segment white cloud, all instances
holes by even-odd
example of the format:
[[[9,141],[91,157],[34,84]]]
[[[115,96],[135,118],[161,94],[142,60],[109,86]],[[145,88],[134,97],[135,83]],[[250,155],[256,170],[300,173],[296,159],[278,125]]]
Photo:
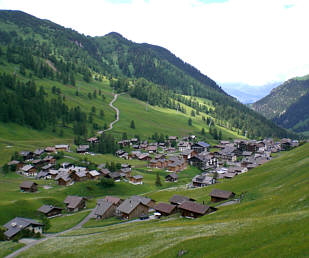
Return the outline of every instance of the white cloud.
[[[309,1],[302,0],[232,0],[224,2],[205,4],[197,0],[144,0],[121,1],[117,4],[107,1],[92,0],[84,1],[69,1],[57,0],[51,1],[29,0],[0,0],[0,9],[19,9],[41,18],[45,18],[83,33],[91,35],[103,35],[112,31],[119,32],[130,40],[160,45],[167,48],[184,60],[195,66],[209,76],[219,82],[240,82],[255,85],[261,85],[273,81],[282,81],[298,75],[309,74],[309,54],[307,50],[309,43],[309,37],[307,32]]]

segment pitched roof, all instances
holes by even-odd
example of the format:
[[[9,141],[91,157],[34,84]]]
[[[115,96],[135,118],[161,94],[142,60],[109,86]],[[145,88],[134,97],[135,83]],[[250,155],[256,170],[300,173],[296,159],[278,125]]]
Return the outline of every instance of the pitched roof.
[[[9,238],[10,238],[15,235],[23,229],[29,226],[30,225],[42,226],[42,224],[35,220],[25,218],[17,217],[16,217],[5,224],[4,226],[7,230],[7,231],[3,233]]]
[[[202,147],[206,148],[210,147],[210,144],[207,143],[202,141],[198,141],[200,142],[196,143]]]
[[[180,209],[186,210],[191,212],[200,214],[204,215],[210,207],[205,205],[190,201],[185,201],[179,206],[177,207]]]
[[[166,178],[170,177],[174,179],[178,179],[178,175],[175,173],[170,173],[172,174],[168,174],[168,175],[164,177]]]
[[[176,207],[176,206],[171,204],[165,203],[158,203],[158,204],[154,206],[154,209],[159,212],[168,213],[166,214],[171,214]]]
[[[20,188],[31,188],[33,185],[37,185],[37,183],[30,181],[25,181],[20,184]]]
[[[122,200],[120,198],[113,196],[107,196],[102,200],[105,200],[115,204],[117,204]]]
[[[146,205],[147,207],[149,203],[149,202],[153,200],[152,199],[147,197],[141,196],[133,196],[131,197],[130,198],[130,199],[142,202],[142,204]]]
[[[187,197],[185,196],[175,195],[171,198],[170,198],[169,202],[172,203],[180,204],[186,201],[194,201],[194,199]]]
[[[217,189],[213,189],[211,193],[210,194],[211,197],[226,198],[226,199],[231,198],[234,194],[233,192],[224,190]]]
[[[33,168],[33,166],[29,164],[24,166],[23,165],[22,170],[26,172]]]
[[[54,209],[60,209],[62,210],[63,208],[52,206],[54,205],[45,205],[41,206],[38,210],[40,212],[44,213],[44,214],[48,213]]]
[[[65,200],[64,201],[65,204],[67,204],[67,207],[70,208],[74,209],[75,208],[80,204],[80,202],[84,200],[84,198],[79,196],[67,196]]]
[[[102,200],[104,201],[100,202],[99,206],[98,204],[97,207],[95,209],[94,214],[97,215],[101,216],[105,214],[105,213],[110,207],[114,205],[114,204],[106,200]]]
[[[130,214],[138,205],[143,205],[147,207],[149,206],[144,205],[141,201],[132,199],[130,198],[131,199],[127,199],[116,209],[119,211],[126,214]]]

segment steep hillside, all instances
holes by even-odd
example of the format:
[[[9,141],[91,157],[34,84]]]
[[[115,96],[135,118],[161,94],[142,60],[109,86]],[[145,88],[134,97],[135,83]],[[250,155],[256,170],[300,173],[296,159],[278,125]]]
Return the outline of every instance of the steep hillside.
[[[38,244],[22,253],[19,257],[48,257],[52,256],[63,257],[82,257],[86,256],[115,257],[177,257],[179,251],[184,250],[184,257],[306,257],[308,253],[309,229],[309,201],[308,188],[309,144],[306,144],[279,157],[232,180],[227,180],[217,185],[191,190],[180,187],[147,193],[147,195],[158,201],[166,201],[175,194],[185,195],[195,199],[199,202],[210,202],[209,192],[214,188],[218,188],[233,191],[239,195],[243,193],[244,197],[240,203],[219,208],[217,212],[193,220],[180,217],[176,215],[166,219],[127,223],[109,226],[93,226],[73,231]],[[78,242],[78,249],[74,244]]]
[[[296,102],[309,91],[309,79],[307,75],[303,77],[299,77],[291,79],[283,83],[283,84],[272,90],[270,94],[252,105],[252,108],[266,117],[266,118],[271,119],[277,118],[285,113],[292,104]],[[284,125],[284,123],[280,123],[280,125]]]
[[[291,129],[294,131],[298,132],[302,132],[309,131],[309,92],[306,93],[306,94],[301,97],[295,102],[291,104],[283,114],[275,118],[272,120],[282,127]]]
[[[116,33],[111,33],[103,37],[91,37],[82,35],[71,29],[65,28],[46,20],[42,20],[22,12],[16,11],[0,11],[0,72],[6,72],[2,75],[1,92],[1,104],[0,121],[4,123],[15,123],[38,130],[54,130],[58,128],[61,136],[67,131],[76,136],[84,138],[91,136],[97,130],[102,130],[113,116],[113,111],[108,106],[107,98],[111,96],[111,87],[118,92],[124,92],[153,106],[178,110],[184,114],[192,107],[196,113],[202,112],[213,119],[220,126],[251,138],[258,137],[286,137],[288,133],[274,124],[229,96],[211,79],[180,59],[164,48],[147,44],[137,44],[128,40]],[[187,100],[183,95],[189,96],[200,97],[212,103],[212,107],[208,108],[199,101]],[[31,85],[31,95],[26,91],[27,85]],[[175,135],[181,134],[175,126]],[[130,120],[133,112],[128,112]],[[162,134],[166,131],[163,126]],[[100,108],[100,101],[104,103]]]

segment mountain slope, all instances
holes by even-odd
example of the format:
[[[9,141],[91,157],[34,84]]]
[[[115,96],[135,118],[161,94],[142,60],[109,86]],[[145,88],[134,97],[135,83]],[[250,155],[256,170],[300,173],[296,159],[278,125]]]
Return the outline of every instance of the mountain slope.
[[[291,129],[297,132],[302,132],[309,131],[309,92],[306,93],[306,94],[301,97],[295,102],[291,104],[283,114],[275,118],[272,120],[282,127]]]
[[[1,71],[9,72],[12,77],[16,76],[26,83],[32,80],[49,85],[49,91],[54,81],[61,91],[70,89],[70,99],[63,93],[57,96],[41,94],[45,99],[61,104],[60,97],[64,98],[67,106],[59,111],[59,116],[53,116],[53,121],[43,114],[39,115],[42,122],[35,126],[40,130],[56,121],[58,125],[74,128],[74,123],[82,130],[74,130],[84,137],[90,136],[90,132],[102,128],[106,120],[97,116],[93,117],[91,103],[103,85],[110,85],[119,92],[123,91],[134,97],[153,105],[178,110],[181,103],[191,107],[196,113],[204,112],[214,118],[219,125],[251,137],[264,137],[269,136],[286,137],[288,133],[260,115],[249,109],[228,95],[212,80],[190,65],[183,62],[169,51],[163,48],[146,44],[138,44],[128,40],[116,33],[111,33],[103,37],[91,37],[82,35],[71,29],[67,29],[49,21],[39,19],[23,12],[15,11],[0,11],[0,61]],[[79,103],[80,107],[79,111],[83,113],[82,123],[75,123],[73,114],[70,109],[78,108],[71,103]],[[202,103],[193,99],[189,101],[183,95],[201,97],[212,103],[210,110]],[[77,101],[80,87],[91,88],[91,92],[83,96],[83,102]],[[17,92],[4,83],[5,93],[13,96]],[[24,121],[18,118],[9,122]],[[12,103],[6,103],[7,107],[13,107]],[[4,114],[3,123],[9,117]],[[5,94],[1,99],[8,99]],[[11,108],[6,109],[18,112]],[[181,112],[187,112],[182,108]],[[96,84],[94,88],[90,86]]]
[[[294,78],[287,81],[283,83],[283,84],[272,90],[270,94],[252,105],[252,108],[266,117],[266,118],[271,119],[276,118],[285,113],[292,104],[296,102],[309,91],[309,80],[308,76],[303,76],[305,77]]]
[[[244,197],[240,203],[219,208],[216,212],[194,220],[181,218],[177,215],[164,219],[126,223],[104,227],[100,226],[80,229],[41,243],[22,253],[22,257],[40,257],[44,256],[77,257],[91,256],[114,257],[177,257],[178,251],[185,250],[184,257],[306,257],[308,253],[309,229],[309,199],[308,190],[309,143],[289,152],[281,154],[281,156],[232,180],[225,180],[220,183],[220,189],[232,191],[239,195],[243,193]],[[195,199],[199,202],[209,204],[210,199],[209,194],[213,188],[217,188],[217,185],[197,189],[173,188],[147,193],[147,196],[159,202],[165,202],[175,194],[184,195]],[[78,241],[79,249],[71,245]]]

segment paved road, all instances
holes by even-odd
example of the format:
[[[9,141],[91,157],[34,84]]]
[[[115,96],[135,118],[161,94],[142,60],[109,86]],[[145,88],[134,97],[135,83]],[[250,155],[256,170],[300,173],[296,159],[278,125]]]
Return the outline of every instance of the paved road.
[[[25,246],[19,249],[7,256],[5,257],[8,258],[15,257],[19,255],[23,252],[32,247],[47,240],[54,238],[62,234],[70,232],[74,230],[79,229],[86,223],[87,223],[92,216],[94,212],[94,208],[82,221],[73,227],[69,229],[58,233],[45,235],[45,238],[40,239],[29,243]]]
[[[109,128],[106,129],[102,131],[99,131],[98,134],[101,134],[112,129],[114,124],[119,121],[119,116],[120,112],[118,108],[114,106],[113,107],[113,103],[117,100],[118,96],[118,94],[115,94],[113,99],[109,104],[109,106],[115,110],[116,112],[116,120],[114,120],[114,121],[110,123]]]

